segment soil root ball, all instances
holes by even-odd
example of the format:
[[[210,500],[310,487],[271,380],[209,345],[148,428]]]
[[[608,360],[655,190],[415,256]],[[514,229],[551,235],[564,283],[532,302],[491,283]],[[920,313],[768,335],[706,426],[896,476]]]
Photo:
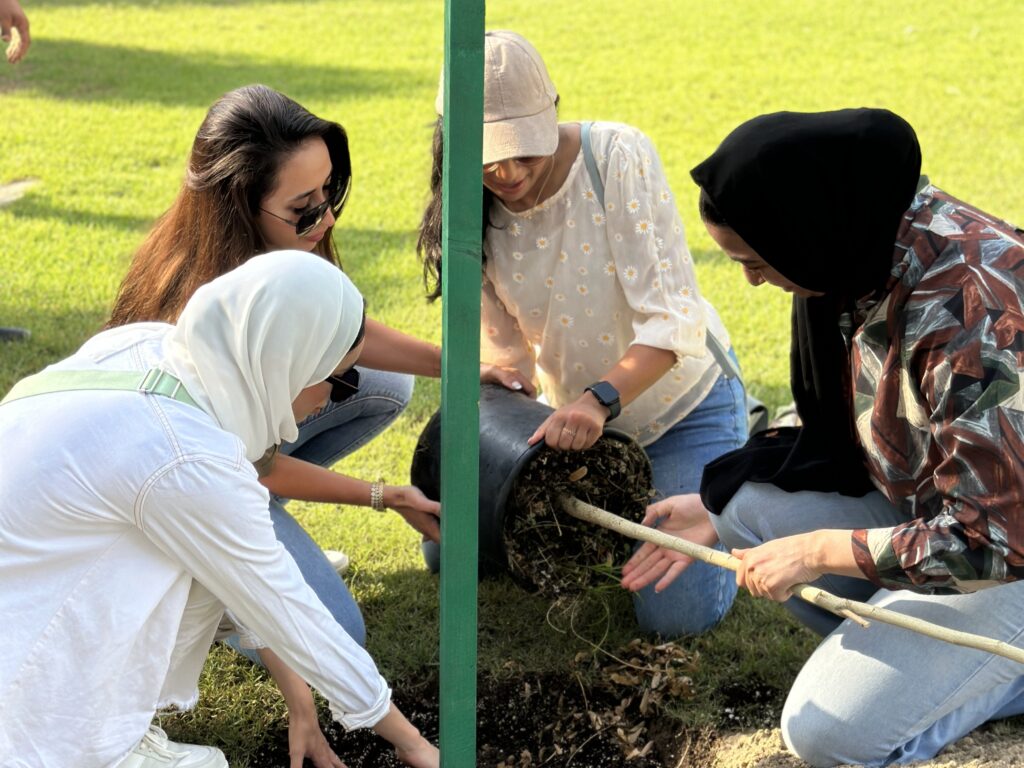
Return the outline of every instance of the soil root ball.
[[[527,587],[555,597],[570,595],[615,578],[615,572],[631,555],[635,542],[616,533],[580,521],[564,513],[556,502],[559,496],[573,496],[635,522],[642,520],[651,495],[652,476],[649,460],[640,446],[629,440],[606,436],[586,451],[555,451],[545,447],[520,473],[513,486],[505,510],[504,541],[510,573]]]

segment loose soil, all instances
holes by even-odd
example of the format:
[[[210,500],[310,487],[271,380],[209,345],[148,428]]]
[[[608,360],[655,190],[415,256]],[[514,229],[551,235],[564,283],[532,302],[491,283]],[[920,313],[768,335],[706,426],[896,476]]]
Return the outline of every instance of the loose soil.
[[[636,443],[605,436],[587,451],[561,452],[545,448],[519,473],[506,504],[504,539],[510,573],[526,588],[554,598],[574,595],[602,581],[630,557],[633,541],[617,533],[578,520],[561,511],[558,498],[572,496],[634,522],[642,520],[652,492],[651,466],[646,454]]]
[[[616,725],[616,719],[640,704],[636,698],[616,701],[613,685],[585,692],[579,684],[567,684],[567,679],[550,677],[525,679],[480,690],[478,702],[477,766],[484,768],[768,768],[810,768],[807,764],[786,752],[778,728],[722,734],[673,728],[669,719],[654,716],[635,726]],[[932,760],[907,764],[911,768],[1021,768],[1024,764],[1024,730],[1019,721],[985,726],[963,738]],[[334,749],[349,768],[401,768],[387,744],[367,729],[344,734],[335,724],[323,724]],[[436,743],[438,730],[435,686],[413,701],[396,696],[397,703],[423,733]],[[282,730],[273,741],[277,745],[256,757],[253,768],[289,768],[286,731]]]
[[[517,681],[483,686],[478,692],[477,765],[485,768],[810,768],[786,751],[777,727],[718,734],[709,729],[697,731],[673,727],[673,719],[663,716],[661,706],[666,696],[687,697],[689,681],[684,672],[695,660],[667,645],[658,647],[636,640],[624,649],[624,657],[593,670],[594,658],[577,659],[566,676],[526,676]],[[910,764],[915,768],[1019,768],[1024,765],[1024,732],[1018,720],[981,727],[932,760]],[[332,746],[349,768],[400,768],[388,744],[367,730],[345,733],[333,723],[322,723]],[[428,738],[436,743],[438,730],[436,682],[412,698],[396,694],[395,701]],[[256,756],[255,768],[288,768],[287,735],[283,729],[268,741],[277,745]],[[747,700],[741,721],[779,717],[773,701],[759,706]],[[605,677],[584,682],[592,672],[603,672]]]
[[[659,768],[666,765],[678,765],[682,756],[695,757],[699,740],[673,726],[673,719],[663,716],[665,704],[692,696],[690,675],[699,661],[695,655],[669,643],[657,645],[635,639],[613,655],[581,653],[570,662],[565,675],[524,675],[515,681],[480,683],[477,710],[477,765],[495,768],[531,768],[535,766],[586,768]],[[333,747],[350,768],[387,768],[400,765],[393,756],[389,745],[367,729],[346,733],[330,722],[321,722]],[[414,695],[395,693],[395,703],[427,737],[436,742],[438,731],[438,693],[436,681]],[[287,768],[287,733],[283,730],[278,734],[268,734],[268,748],[255,759],[259,768]]]

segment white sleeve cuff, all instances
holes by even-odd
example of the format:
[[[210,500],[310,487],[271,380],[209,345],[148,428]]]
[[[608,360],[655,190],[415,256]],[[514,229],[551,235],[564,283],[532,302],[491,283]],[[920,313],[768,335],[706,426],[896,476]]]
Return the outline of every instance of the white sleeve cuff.
[[[392,692],[383,677],[379,677],[379,683],[380,689],[376,700],[370,709],[359,713],[346,713],[337,708],[333,702],[329,702],[329,707],[335,720],[347,730],[371,727],[375,725],[388,714],[390,707]]]

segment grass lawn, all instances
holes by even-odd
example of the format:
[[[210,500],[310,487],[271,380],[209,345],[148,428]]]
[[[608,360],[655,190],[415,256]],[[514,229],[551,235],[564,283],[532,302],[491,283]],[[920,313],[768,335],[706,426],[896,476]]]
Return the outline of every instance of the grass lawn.
[[[30,326],[30,342],[0,346],[0,389],[73,351],[103,323],[132,252],[153,220],[169,205],[181,181],[186,153],[207,107],[226,90],[257,81],[278,88],[323,117],[341,122],[350,134],[355,187],[336,234],[346,269],[366,294],[374,316],[402,330],[440,342],[440,308],[423,301],[414,235],[426,196],[434,99],[443,47],[443,0],[224,2],[25,0],[34,40],[26,61],[16,67],[0,66],[0,185],[26,179],[37,181],[21,199],[0,208],[0,324]],[[715,249],[697,220],[695,188],[687,174],[738,122],[762,112],[866,106],[888,107],[908,119],[921,137],[925,170],[936,184],[994,214],[1024,224],[1024,103],[1019,94],[1024,62],[1024,18],[1017,0],[967,0],[953,7],[930,2],[774,0],[612,2],[608,0],[493,0],[488,8],[488,26],[518,30],[538,45],[561,92],[562,119],[610,119],[638,125],[654,139],[673,185],[705,292],[727,322],[752,392],[776,407],[788,399],[788,298],[780,291],[752,289]],[[437,582],[422,570],[416,535],[394,515],[383,517],[364,510],[294,503],[291,508],[324,547],[342,548],[352,556],[349,584],[366,613],[371,651],[396,690],[413,691],[437,671]],[[669,711],[685,727],[729,728],[737,719],[729,691],[768,690],[776,702],[815,642],[776,607],[741,598],[726,623],[706,637],[681,642],[701,655],[692,673],[694,696],[674,702]],[[598,594],[570,632],[567,615],[548,614],[548,605],[502,581],[481,587],[480,669],[484,680],[510,679],[523,674],[563,673],[577,653],[613,652],[634,635],[627,601],[614,588]],[[264,675],[218,649],[207,668],[199,714],[173,724],[174,735],[222,744],[234,766],[258,765],[262,743],[283,728],[282,709]],[[404,483],[416,436],[438,404],[438,382],[420,379],[411,408],[386,435],[338,466],[349,474]]]

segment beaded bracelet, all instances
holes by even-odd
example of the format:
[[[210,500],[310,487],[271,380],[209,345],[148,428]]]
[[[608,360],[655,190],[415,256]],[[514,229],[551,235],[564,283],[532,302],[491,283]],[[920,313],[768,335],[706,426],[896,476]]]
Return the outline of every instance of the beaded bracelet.
[[[383,478],[378,478],[378,480],[370,484],[370,505],[373,510],[379,512],[383,512],[387,510],[384,504],[384,483]]]

